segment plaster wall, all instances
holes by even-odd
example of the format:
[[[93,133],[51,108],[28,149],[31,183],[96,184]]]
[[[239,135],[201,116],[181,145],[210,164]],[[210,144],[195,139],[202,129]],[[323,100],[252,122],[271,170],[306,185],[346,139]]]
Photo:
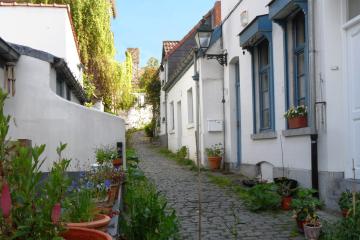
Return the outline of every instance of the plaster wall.
[[[80,60],[76,46],[75,37],[71,25],[69,16],[66,8],[60,7],[37,7],[15,6],[0,6],[0,35],[5,41],[26,46],[47,52],[61,58],[65,59],[69,67],[80,83],[82,84],[81,72],[78,67]]]
[[[198,107],[196,105],[196,94],[195,83],[192,78],[194,71],[193,64],[182,76],[178,81],[168,92],[167,100],[168,130],[168,147],[171,151],[175,152],[181,147],[182,146],[186,146],[189,150],[189,157],[195,161],[196,155],[195,127],[196,125],[196,112],[198,111]],[[194,119],[193,123],[188,123],[188,114],[187,91],[192,87],[193,99],[193,107]],[[174,124],[175,128],[174,130],[170,129],[171,114],[170,105],[173,101],[174,107]],[[178,114],[177,103],[181,100],[181,115],[179,118]],[[181,146],[180,145],[178,139],[179,135],[179,131],[182,131],[181,136]],[[182,123],[182,129],[178,129],[179,124],[178,120],[181,119]]]
[[[199,72],[200,80],[199,84],[200,94],[200,139],[201,159],[203,165],[207,165],[207,156],[205,152],[205,148],[211,147],[212,145],[220,143],[224,146],[223,131],[222,127],[222,131],[209,131],[208,125],[210,121],[215,120],[223,122],[223,107],[222,101],[223,89],[223,68],[215,59],[209,60],[205,58],[199,58],[198,63]],[[220,47],[221,41],[217,41],[207,52],[209,54],[213,53],[215,54],[220,52]]]
[[[5,114],[11,115],[12,117],[9,135],[11,139],[30,139],[34,145],[46,144],[46,149],[44,153],[46,160],[41,170],[48,171],[53,162],[57,160],[56,149],[60,142],[67,143],[68,145],[64,153],[64,157],[72,159],[70,171],[78,171],[88,169],[91,164],[95,163],[95,148],[104,145],[116,146],[116,142],[123,142],[125,145],[125,125],[124,120],[118,117],[82,106],[78,104],[68,101],[56,95],[50,88],[50,83],[49,78],[53,78],[55,74],[49,63],[33,58],[25,56],[21,56],[15,68],[17,78],[16,82],[17,86],[16,96],[8,98],[5,105]]]
[[[241,149],[240,156],[240,164],[256,164],[264,161],[269,163],[275,167],[285,167],[292,171],[304,170],[306,171],[311,169],[311,144],[309,136],[284,137],[282,132],[286,127],[286,123],[283,116],[285,109],[285,92],[283,38],[283,33],[281,27],[273,22],[273,38],[274,50],[273,59],[274,63],[275,131],[276,137],[272,139],[253,140],[251,136],[253,133],[253,112],[251,56],[249,52],[241,48],[238,34],[247,26],[240,25],[240,14],[245,11],[248,13],[248,24],[257,16],[267,14],[269,9],[265,6],[270,2],[267,0],[259,1],[243,0],[223,26],[223,47],[228,53],[229,65],[224,67],[226,111],[226,151],[227,161],[231,162],[235,164],[238,158],[237,153],[238,149]],[[241,144],[237,140],[237,118],[236,113],[237,105],[236,100],[235,63],[239,61],[240,69],[240,101],[239,105],[240,109],[240,132]],[[234,4],[227,1],[222,1],[223,11],[222,16],[226,17]]]

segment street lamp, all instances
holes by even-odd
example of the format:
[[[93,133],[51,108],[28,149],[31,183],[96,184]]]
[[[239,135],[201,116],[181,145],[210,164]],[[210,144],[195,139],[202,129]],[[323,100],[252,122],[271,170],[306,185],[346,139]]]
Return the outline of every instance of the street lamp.
[[[216,59],[222,66],[227,65],[227,53],[223,54],[206,54],[206,52],[210,46],[212,34],[213,32],[212,27],[204,22],[197,30],[197,32],[195,36],[196,43],[199,50],[200,50],[204,57],[206,56],[208,60],[209,59]]]

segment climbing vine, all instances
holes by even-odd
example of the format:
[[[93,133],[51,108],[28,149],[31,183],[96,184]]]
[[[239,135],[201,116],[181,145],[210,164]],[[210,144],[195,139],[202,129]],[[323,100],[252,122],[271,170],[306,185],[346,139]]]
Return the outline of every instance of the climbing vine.
[[[129,63],[129,57],[127,57],[125,63],[119,63],[114,60],[116,50],[115,50],[113,34],[111,30],[111,1],[107,0],[22,0],[21,2],[41,3],[50,4],[68,4],[71,10],[72,20],[76,32],[81,60],[85,67],[84,82],[84,87],[89,98],[93,101],[103,99],[106,111],[117,113],[120,110],[126,110],[130,108],[134,97],[130,94],[131,90],[131,82],[132,74],[128,73],[132,71],[132,67]]]

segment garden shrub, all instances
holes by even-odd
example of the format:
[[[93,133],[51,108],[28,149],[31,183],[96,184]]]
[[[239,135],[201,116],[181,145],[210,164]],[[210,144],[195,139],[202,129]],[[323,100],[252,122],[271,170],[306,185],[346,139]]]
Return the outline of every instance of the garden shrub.
[[[154,119],[152,119],[151,122],[146,125],[145,124],[144,130],[147,137],[152,137],[150,138],[154,137],[154,134],[156,126],[156,120]]]
[[[260,183],[251,188],[242,196],[245,204],[248,209],[252,211],[271,210],[278,209],[280,206],[281,202],[281,198],[279,194],[277,192],[277,187],[275,184],[271,183]]]
[[[125,211],[120,220],[120,225],[121,233],[129,240],[157,240],[178,239],[179,223],[174,210],[168,208],[166,199],[158,192],[153,184],[147,180],[142,171],[136,166],[129,167],[127,177],[125,188],[124,202],[125,204]]]

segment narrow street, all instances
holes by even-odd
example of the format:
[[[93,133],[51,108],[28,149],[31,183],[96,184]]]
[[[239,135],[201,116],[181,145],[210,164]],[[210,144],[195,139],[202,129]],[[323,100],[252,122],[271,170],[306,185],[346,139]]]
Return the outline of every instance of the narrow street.
[[[202,177],[202,239],[210,240],[229,239],[236,239],[230,230],[235,226],[235,220],[234,213],[241,223],[236,228],[238,235],[237,239],[249,240],[254,239],[304,239],[299,236],[292,238],[291,235],[295,228],[294,220],[291,217],[291,212],[286,213],[282,212],[276,213],[270,212],[252,213],[245,208],[239,199],[228,194],[225,189],[222,189],[209,182],[206,176]],[[159,153],[157,148],[147,142],[140,131],[133,136],[133,146],[137,150],[140,160],[140,166],[145,173],[147,177],[154,181],[158,189],[165,195],[169,202],[169,206],[175,209],[180,220],[181,224],[181,233],[182,239],[198,239],[198,206],[197,176],[196,173],[176,164],[174,161],[167,159]]]

